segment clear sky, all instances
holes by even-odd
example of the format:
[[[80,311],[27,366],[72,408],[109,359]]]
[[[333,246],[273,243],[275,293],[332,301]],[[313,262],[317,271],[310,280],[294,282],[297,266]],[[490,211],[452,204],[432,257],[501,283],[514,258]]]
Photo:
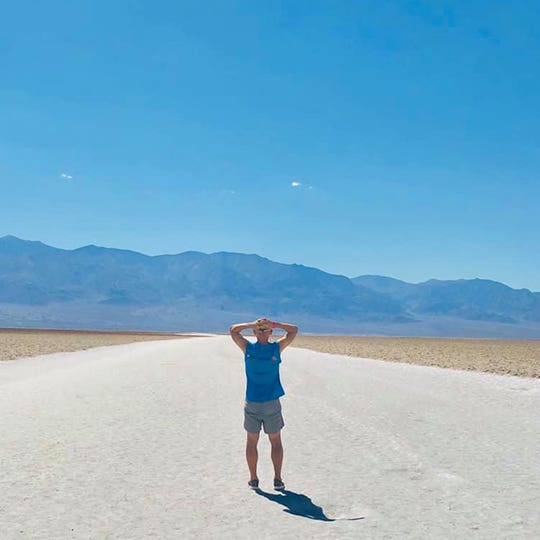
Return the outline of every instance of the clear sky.
[[[0,23],[0,232],[69,249],[91,244],[137,250],[149,254],[176,253],[188,250],[256,253],[276,261],[308,265],[352,277],[366,273],[387,275],[414,282],[430,279],[489,278],[540,292],[540,1],[302,1],[65,1],[31,2],[20,0],[3,5]]]

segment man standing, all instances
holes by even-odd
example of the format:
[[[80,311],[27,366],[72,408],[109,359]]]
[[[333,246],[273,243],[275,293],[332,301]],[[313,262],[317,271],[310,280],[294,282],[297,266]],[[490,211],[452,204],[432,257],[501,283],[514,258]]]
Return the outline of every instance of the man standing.
[[[249,486],[253,489],[258,489],[259,483],[256,470],[258,457],[257,446],[262,425],[271,442],[271,457],[274,469],[274,489],[282,491],[285,487],[281,475],[283,452],[280,431],[284,425],[279,398],[285,394],[279,376],[279,365],[281,361],[281,352],[293,341],[299,329],[291,324],[274,322],[266,318],[259,318],[255,322],[235,324],[230,327],[230,334],[233,340],[244,353],[245,367],[247,382],[244,411],[244,427],[247,432],[246,457],[250,474]],[[273,342],[268,342],[274,328],[286,330],[286,335]],[[251,328],[257,340],[254,344],[241,335],[242,330]]]

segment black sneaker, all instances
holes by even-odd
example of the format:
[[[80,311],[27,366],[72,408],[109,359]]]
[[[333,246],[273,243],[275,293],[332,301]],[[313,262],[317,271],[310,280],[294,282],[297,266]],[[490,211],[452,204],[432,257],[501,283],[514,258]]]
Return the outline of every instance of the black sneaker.
[[[283,490],[285,489],[285,485],[281,479],[274,478],[274,489],[277,490]]]
[[[258,489],[259,487],[259,479],[249,480],[248,484],[251,489]]]

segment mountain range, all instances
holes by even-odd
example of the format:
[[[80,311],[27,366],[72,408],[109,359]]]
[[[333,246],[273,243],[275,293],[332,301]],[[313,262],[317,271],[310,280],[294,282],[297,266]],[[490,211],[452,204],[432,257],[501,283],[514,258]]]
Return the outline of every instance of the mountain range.
[[[0,326],[11,327],[75,328],[225,332],[230,324],[263,316],[297,323],[303,332],[358,334],[525,338],[540,338],[540,293],[524,289],[514,289],[498,282],[484,279],[431,280],[415,284],[384,276],[362,275],[353,278],[332,274],[298,264],[282,264],[257,255],[222,252],[208,254],[192,251],[171,255],[148,256],[137,252],[90,245],[72,250],[59,249],[40,242],[23,240],[13,236],[0,237]]]

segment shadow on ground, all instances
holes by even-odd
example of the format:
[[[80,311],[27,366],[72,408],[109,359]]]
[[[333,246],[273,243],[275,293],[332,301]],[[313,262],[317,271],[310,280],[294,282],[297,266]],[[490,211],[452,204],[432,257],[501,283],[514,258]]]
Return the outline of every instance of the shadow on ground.
[[[288,490],[282,490],[279,494],[269,493],[257,488],[255,491],[257,494],[286,507],[284,511],[291,514],[301,516],[309,519],[332,522],[337,520],[326,516],[322,507],[315,505],[308,496]],[[337,518],[339,519],[354,520],[365,519],[362,517],[354,518]]]

